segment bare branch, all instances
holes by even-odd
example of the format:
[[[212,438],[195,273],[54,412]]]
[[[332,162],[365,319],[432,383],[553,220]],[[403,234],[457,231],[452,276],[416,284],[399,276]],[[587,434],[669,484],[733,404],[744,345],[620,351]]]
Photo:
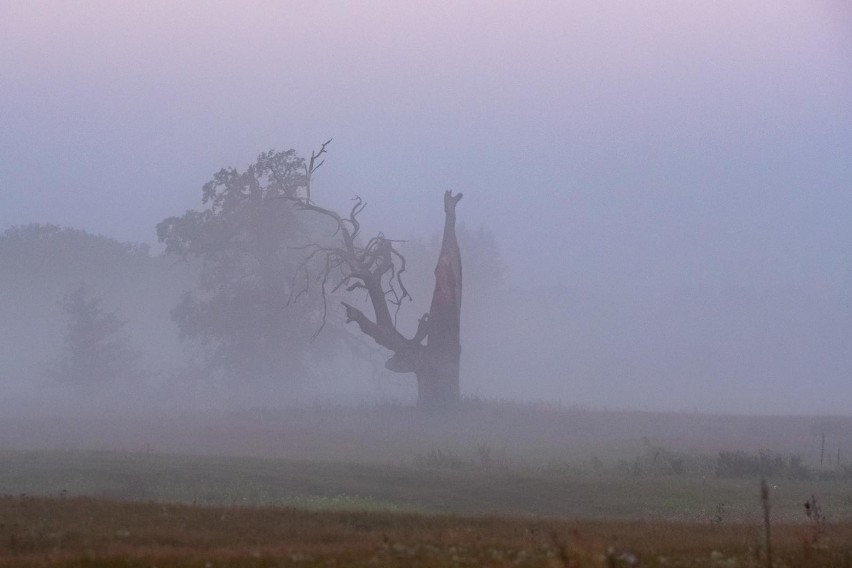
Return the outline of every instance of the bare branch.
[[[400,268],[396,272],[396,279],[400,287],[403,294],[401,299],[409,298],[409,300],[413,300],[411,296],[408,292],[403,282],[402,277],[402,273],[405,272],[407,262],[405,257],[398,251],[394,248],[390,248],[392,253],[399,258],[400,262]]]
[[[412,340],[415,343],[420,344],[424,338],[428,335],[429,314],[427,311],[418,321],[418,326],[415,334]]]
[[[321,285],[322,309],[322,314],[321,323],[317,330],[314,333],[312,337],[315,338],[320,334],[326,323],[327,319],[327,299],[326,288],[329,271],[330,273],[329,264],[329,257],[326,257],[326,268],[324,271]]]
[[[346,310],[347,323],[354,322],[358,325],[362,332],[371,337],[380,345],[392,351],[402,351],[412,347],[411,343],[394,328],[385,326],[380,326],[368,318],[363,312],[351,305],[345,302],[341,302]]]
[[[352,273],[345,275],[331,291],[332,294],[336,292],[348,282],[354,278],[356,278]],[[361,284],[357,281],[354,285],[347,286],[346,290],[351,291],[358,287],[357,284]],[[366,287],[362,284],[361,285],[362,287]]]
[[[326,147],[331,143],[332,139],[330,139],[322,144],[320,150],[317,152],[312,152],[309,163],[304,165],[305,171],[306,203],[310,203],[311,199],[311,183],[313,174],[324,164],[324,159],[317,164],[315,159],[326,153]]]
[[[298,268],[296,273],[295,273],[291,283],[290,294],[286,305],[290,305],[296,302],[301,296],[309,291],[310,275],[306,269],[305,274],[305,287],[298,292],[294,295],[294,291],[296,288],[296,279],[299,273]]]
[[[367,205],[360,197],[356,195],[353,199],[355,202],[350,212],[349,217],[345,221],[351,224],[352,228],[352,232],[351,232],[353,239],[360,231],[360,224],[356,217]]]
[[[381,233],[371,238],[363,245],[355,241],[361,230],[359,216],[368,204],[359,196],[355,196],[347,217],[313,202],[310,193],[312,176],[325,161],[319,157],[325,154],[329,140],[313,153],[304,165],[306,193],[303,198],[292,194],[284,197],[293,203],[295,208],[320,214],[333,221],[335,228],[334,235],[342,241],[338,247],[322,246],[316,243],[292,248],[308,252],[298,269],[306,271],[306,287],[297,294],[307,293],[307,283],[313,280],[319,284],[323,304],[322,324],[314,336],[321,331],[326,322],[328,289],[333,295],[342,288],[349,292],[364,289],[375,313],[375,322],[356,308],[344,302],[348,322],[356,322],[364,333],[381,345],[395,352],[396,356],[407,361],[422,348],[421,342],[425,336],[425,316],[420,320],[416,342],[408,339],[396,329],[398,313],[404,300],[411,297],[401,277],[406,269],[406,258],[393,246],[397,241],[387,238]],[[319,258],[324,258],[312,277],[307,273],[314,272],[310,267]],[[396,306],[392,316],[389,304]],[[331,278],[337,283],[329,288]],[[394,363],[394,367],[405,367]]]

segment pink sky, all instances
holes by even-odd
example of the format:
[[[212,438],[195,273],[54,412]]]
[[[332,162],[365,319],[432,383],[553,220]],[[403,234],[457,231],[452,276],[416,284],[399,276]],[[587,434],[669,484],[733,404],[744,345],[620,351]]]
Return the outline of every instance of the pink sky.
[[[808,316],[837,309],[833,329],[808,320],[825,338],[852,337],[852,312],[836,301],[852,294],[852,3],[845,1],[708,1],[687,2],[0,2],[0,229],[29,222],[56,223],[128,240],[153,242],[156,222],[200,205],[200,187],[221,166],[245,167],[262,150],[294,147],[304,154],[332,136],[329,159],[314,188],[335,206],[358,194],[368,201],[364,229],[401,237],[433,233],[441,221],[439,199],[445,188],[465,192],[459,219],[493,230],[510,270],[510,283],[528,288],[566,286],[593,292],[640,312],[651,302],[688,290],[711,291],[784,289],[814,300],[800,309]],[[790,369],[822,365],[833,384],[789,393],[787,402],[848,385],[852,348],[808,335],[799,345],[836,345],[831,354],[809,347]],[[622,343],[634,347],[646,339],[651,354],[662,351],[666,337],[648,334],[638,318]],[[716,389],[722,407],[737,398],[732,390]],[[674,374],[665,385],[678,389]]]

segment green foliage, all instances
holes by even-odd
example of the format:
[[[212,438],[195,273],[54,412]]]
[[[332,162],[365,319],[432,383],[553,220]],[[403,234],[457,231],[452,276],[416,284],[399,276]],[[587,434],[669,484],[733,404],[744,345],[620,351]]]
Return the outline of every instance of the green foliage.
[[[243,173],[233,168],[222,169],[202,187],[202,209],[164,220],[157,227],[158,239],[166,245],[166,252],[200,264],[200,279],[196,290],[185,292],[171,316],[180,329],[182,339],[207,348],[206,369],[240,379],[277,381],[283,379],[293,382],[311,373],[312,362],[327,351],[335,338],[333,331],[314,344],[310,344],[311,332],[320,325],[318,302],[290,302],[305,283],[294,281],[302,255],[299,246],[319,240],[317,228],[307,224],[316,218],[295,215],[289,200],[305,183],[305,162],[292,149],[285,152],[270,151],[261,154]]]
[[[129,340],[125,330],[126,322],[119,317],[117,310],[109,311],[102,306],[102,299],[93,296],[82,285],[61,300],[61,309],[69,320],[65,337],[65,350],[47,374],[59,383],[68,386],[90,388],[99,388],[117,381],[142,380],[147,374],[138,368],[140,354],[129,347]]]

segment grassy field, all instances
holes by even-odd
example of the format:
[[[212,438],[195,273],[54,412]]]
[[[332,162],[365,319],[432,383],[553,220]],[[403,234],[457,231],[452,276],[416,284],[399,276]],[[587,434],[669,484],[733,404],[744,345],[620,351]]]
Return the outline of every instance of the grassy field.
[[[758,481],[765,474],[771,488],[773,534],[779,566],[852,566],[852,475],[840,457],[852,453],[852,420],[843,418],[738,417],[601,412],[522,405],[472,403],[455,413],[436,415],[396,406],[310,408],[171,416],[0,417],[0,527],[0,566],[128,566],[431,565],[554,566],[761,566],[763,533]],[[762,460],[774,469],[767,472],[721,468],[723,451],[750,467]],[[804,503],[814,498],[820,507],[818,518],[806,516]]]
[[[616,411],[596,411],[547,405],[468,401],[455,412],[435,413],[395,404],[352,406],[317,405],[275,409],[261,408],[235,411],[186,409],[179,412],[121,407],[82,411],[74,406],[47,412],[40,407],[0,408],[0,449],[95,449],[144,453],[149,448],[155,453],[281,458],[292,460],[405,465],[435,449],[455,455],[465,461],[478,461],[480,447],[491,448],[493,460],[512,466],[584,465],[596,457],[609,466],[644,455],[650,446],[695,455],[716,455],[719,451],[769,449],[785,454],[799,454],[810,466],[818,466],[825,433],[825,456],[833,462],[838,452],[842,461],[852,462],[852,417],[784,416],[747,416]]]
[[[183,503],[210,506],[291,506],[315,510],[339,509],[479,515],[486,514],[566,518],[685,521],[757,522],[760,518],[757,477],[724,478],[711,474],[679,474],[612,470],[484,467],[471,463],[415,463],[405,466],[355,464],[251,458],[129,454],[110,452],[36,452],[0,451],[0,493],[10,495],[92,497],[125,500]],[[771,479],[774,518],[784,522],[806,522],[803,505],[812,495],[817,497],[824,513],[831,521],[852,521],[852,482],[844,480]]]
[[[0,566],[145,567],[190,566],[194,567],[351,566],[551,566],[555,567],[616,566],[765,566],[762,530],[757,526],[737,523],[705,524],[652,521],[571,521],[521,518],[473,517],[344,511],[309,511],[291,508],[208,507],[155,503],[133,503],[83,498],[4,497],[0,499]],[[774,566],[842,567],[852,565],[852,523],[833,523],[818,527],[803,524],[772,526]]]

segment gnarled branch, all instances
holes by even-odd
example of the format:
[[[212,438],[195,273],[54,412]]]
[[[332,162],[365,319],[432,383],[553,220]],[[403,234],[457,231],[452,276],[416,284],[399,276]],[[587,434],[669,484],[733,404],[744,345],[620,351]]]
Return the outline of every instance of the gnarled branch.
[[[410,363],[422,347],[422,342],[426,335],[426,316],[422,317],[414,339],[405,338],[396,328],[396,317],[403,301],[411,297],[402,279],[406,266],[405,257],[393,246],[398,242],[380,233],[362,245],[357,240],[362,227],[358,217],[367,205],[359,196],[353,197],[354,202],[346,217],[311,200],[310,192],[311,176],[324,162],[316,160],[327,151],[328,140],[317,152],[313,152],[309,162],[305,166],[305,197],[294,194],[282,197],[293,203],[296,208],[322,215],[333,221],[335,228],[333,236],[341,238],[340,246],[325,246],[315,243],[295,248],[309,251],[299,266],[297,274],[306,273],[306,288],[299,291],[299,295],[305,293],[310,282],[311,265],[319,263],[314,280],[319,283],[323,301],[322,324],[317,334],[326,322],[327,290],[332,272],[341,271],[330,293],[343,289],[350,292],[359,289],[365,289],[374,311],[375,321],[350,304],[343,302],[346,311],[347,323],[356,322],[363,333],[374,339],[378,344],[394,352],[393,363],[387,367],[400,372],[414,370]],[[396,307],[392,317],[389,303]]]

